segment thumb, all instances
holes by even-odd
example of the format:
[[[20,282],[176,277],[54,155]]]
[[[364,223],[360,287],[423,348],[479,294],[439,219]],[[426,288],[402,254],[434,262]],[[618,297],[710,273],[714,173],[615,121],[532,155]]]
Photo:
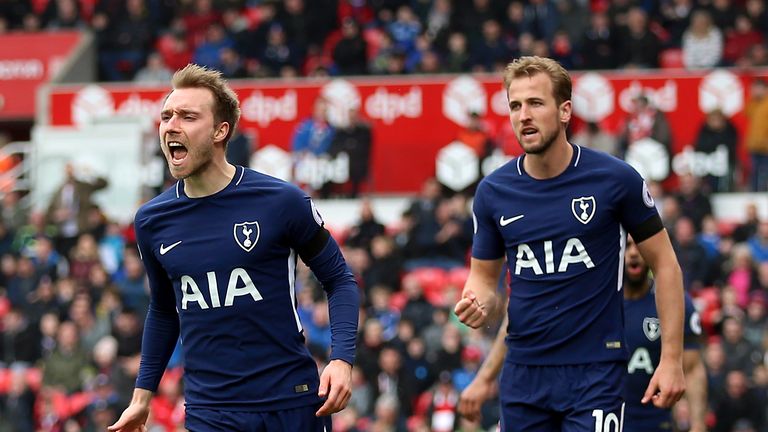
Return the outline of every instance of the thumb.
[[[467,289],[465,290],[464,291],[462,297],[473,301],[476,299],[476,296],[472,289]]]
[[[107,427],[107,430],[111,432],[120,430],[124,425],[125,422],[121,416],[115,423],[110,426]]]
[[[655,380],[652,379],[649,384],[641,400],[641,403],[645,404],[649,402],[656,393],[658,388],[656,384]]]
[[[321,375],[320,379],[320,383],[318,392],[318,396],[322,398],[326,397],[328,393],[329,381],[330,379],[328,374],[324,371]]]

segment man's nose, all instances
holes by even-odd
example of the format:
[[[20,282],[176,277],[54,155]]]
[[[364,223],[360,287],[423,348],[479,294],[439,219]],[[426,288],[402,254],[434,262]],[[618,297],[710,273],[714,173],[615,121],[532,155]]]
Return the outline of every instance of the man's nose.
[[[174,115],[162,124],[161,122],[161,130],[165,133],[172,132],[176,132],[180,130],[180,119],[178,115]]]
[[[523,120],[527,120],[531,118],[530,114],[530,110],[526,104],[522,104],[520,107],[520,119]]]

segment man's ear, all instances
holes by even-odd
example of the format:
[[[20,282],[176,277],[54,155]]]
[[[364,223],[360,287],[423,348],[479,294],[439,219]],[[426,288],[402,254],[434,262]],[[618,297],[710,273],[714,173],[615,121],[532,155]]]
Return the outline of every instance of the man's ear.
[[[564,102],[560,105],[559,112],[560,120],[562,123],[566,123],[570,122],[572,113],[572,102],[569,100]]]
[[[230,128],[230,126],[228,122],[221,122],[220,124],[214,133],[213,137],[215,142],[225,141],[224,140],[228,135]]]

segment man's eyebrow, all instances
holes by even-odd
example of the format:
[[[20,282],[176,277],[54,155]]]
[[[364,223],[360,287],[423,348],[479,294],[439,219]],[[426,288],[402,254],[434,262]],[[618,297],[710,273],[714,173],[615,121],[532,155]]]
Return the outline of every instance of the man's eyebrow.
[[[168,114],[175,111],[182,115],[189,114],[198,114],[198,111],[194,110],[195,109],[182,108],[178,108],[174,109],[170,108],[167,108],[163,110],[162,109],[161,114]]]
[[[509,101],[509,104],[515,103],[519,103],[522,101],[530,102],[535,101],[542,101],[545,99],[544,98],[536,96],[526,98],[522,99],[513,99]]]

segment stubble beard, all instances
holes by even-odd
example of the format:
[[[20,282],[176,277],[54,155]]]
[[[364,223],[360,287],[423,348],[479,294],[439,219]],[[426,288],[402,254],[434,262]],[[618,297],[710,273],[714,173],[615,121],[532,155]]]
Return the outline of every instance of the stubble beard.
[[[633,292],[639,292],[646,288],[649,282],[648,273],[648,269],[646,268],[644,269],[646,270],[639,275],[631,275],[625,271],[623,277],[625,286],[624,289]]]
[[[523,145],[521,137],[518,137],[521,146],[526,154],[537,155],[541,154],[546,153],[549,148],[551,148],[554,143],[557,139],[559,133],[559,129],[547,136],[543,136],[541,144],[537,146],[535,144],[527,147]]]
[[[205,169],[211,164],[213,150],[212,146],[207,146],[195,151],[188,148],[187,160],[185,166],[177,167],[172,164],[169,156],[168,164],[171,176],[177,180],[183,180],[197,175],[205,171]]]

